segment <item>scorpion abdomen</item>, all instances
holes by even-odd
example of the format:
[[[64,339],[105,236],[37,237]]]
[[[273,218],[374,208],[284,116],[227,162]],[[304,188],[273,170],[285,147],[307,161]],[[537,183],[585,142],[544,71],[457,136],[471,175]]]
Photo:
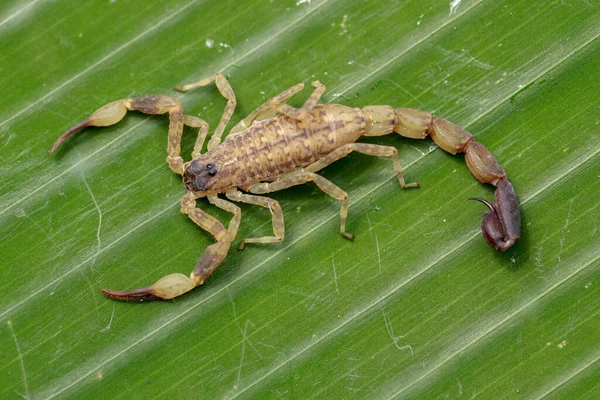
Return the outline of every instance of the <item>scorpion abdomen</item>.
[[[230,164],[236,166],[231,175],[231,179],[226,183],[227,187],[242,187],[269,180],[287,172],[310,165],[345,144],[354,142],[364,133],[365,127],[364,113],[359,109],[335,104],[319,105],[301,119],[296,119],[282,114],[256,122],[242,132],[230,136],[221,144],[210,152],[213,163],[223,166]]]

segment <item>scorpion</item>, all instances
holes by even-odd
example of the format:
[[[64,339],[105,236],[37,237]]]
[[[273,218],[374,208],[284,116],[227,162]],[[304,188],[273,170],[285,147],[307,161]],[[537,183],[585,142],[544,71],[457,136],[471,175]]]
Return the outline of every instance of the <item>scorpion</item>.
[[[269,99],[234,126],[223,141],[222,136],[237,104],[234,92],[223,74],[217,73],[209,77],[175,89],[183,92],[214,83],[227,102],[220,120],[207,145],[207,152],[201,153],[209,131],[209,125],[201,118],[184,114],[181,102],[173,97],[157,94],[119,100],[105,105],[60,136],[49,151],[51,155],[65,139],[82,128],[108,126],[119,122],[130,109],[149,114],[169,114],[167,160],[170,170],[182,176],[186,191],[181,200],[181,212],[214,237],[215,242],[206,248],[189,277],[179,272],[167,275],[150,286],[124,291],[101,289],[107,298],[128,301],[168,300],[181,295],[204,283],[225,258],[237,234],[241,219],[241,210],[233,201],[265,207],[271,212],[273,236],[244,238],[237,249],[242,250],[247,243],[275,243],[283,241],[285,232],[283,213],[278,201],[262,195],[312,181],[325,193],[341,202],[340,219],[340,234],[351,240],[355,237],[346,231],[349,196],[344,190],[316,172],[354,151],[372,156],[390,157],[401,188],[419,187],[418,182],[405,183],[396,147],[356,142],[361,136],[380,136],[394,132],[409,138],[422,139],[429,135],[436,145],[451,154],[464,153],[468,168],[479,181],[496,187],[493,204],[482,198],[470,198],[482,202],[490,211],[483,214],[482,234],[489,245],[503,252],[515,244],[520,235],[520,212],[516,194],[503,168],[485,146],[475,140],[471,134],[459,126],[424,111],[380,105],[353,108],[338,104],[318,104],[327,87],[318,81],[312,82],[313,92],[299,109],[286,103],[291,97],[304,89],[304,84],[300,83]],[[192,154],[192,161],[184,162],[180,154],[184,125],[199,129]],[[215,206],[233,214],[227,228],[219,221],[198,207],[195,200],[204,197]]]

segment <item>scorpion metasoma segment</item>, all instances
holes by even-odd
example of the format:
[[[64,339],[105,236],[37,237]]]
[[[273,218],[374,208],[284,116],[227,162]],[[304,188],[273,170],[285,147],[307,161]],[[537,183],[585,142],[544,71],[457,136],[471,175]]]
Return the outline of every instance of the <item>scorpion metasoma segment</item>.
[[[406,137],[420,139],[430,136],[439,147],[452,154],[464,153],[468,167],[479,181],[496,186],[493,204],[483,199],[475,198],[488,206],[482,224],[483,235],[490,246],[504,252],[518,240],[520,232],[520,214],[517,198],[504,170],[484,145],[475,141],[467,131],[441,118],[434,118],[429,112],[404,108],[395,109],[389,106],[368,106],[361,109],[335,104],[317,104],[326,87],[318,81],[311,83],[315,89],[301,109],[286,104],[289,99],[305,87],[301,82],[267,101],[234,126],[222,143],[222,137],[236,105],[234,92],[223,75],[218,73],[196,83],[175,88],[183,92],[215,82],[219,91],[227,100],[227,105],[204,154],[200,153],[208,133],[208,123],[197,117],[184,115],[182,105],[177,99],[164,95],[151,95],[116,101],[104,106],[60,137],[51,148],[50,154],[69,136],[84,127],[112,125],[121,120],[129,109],[149,114],[169,113],[168,150],[167,163],[174,172],[182,175],[187,190],[181,201],[181,212],[213,236],[217,242],[207,247],[190,276],[178,273],[165,276],[151,286],[127,291],[102,290],[107,297],[120,300],[144,301],[174,298],[202,284],[225,258],[236,236],[241,218],[241,209],[231,201],[257,205],[267,208],[272,216],[273,235],[256,238],[244,238],[238,247],[241,251],[246,243],[280,243],[284,237],[284,218],[279,202],[261,195],[312,181],[324,192],[341,202],[340,233],[347,238],[354,239],[345,226],[348,208],[348,194],[316,172],[354,151],[373,156],[391,157],[401,188],[418,187],[418,183],[405,183],[396,147],[355,142],[360,136],[379,136],[395,132]],[[190,162],[185,163],[180,155],[180,143],[184,125],[200,129]],[[206,197],[210,203],[233,214],[227,227],[196,206],[196,199]],[[228,200],[218,197],[222,193]]]

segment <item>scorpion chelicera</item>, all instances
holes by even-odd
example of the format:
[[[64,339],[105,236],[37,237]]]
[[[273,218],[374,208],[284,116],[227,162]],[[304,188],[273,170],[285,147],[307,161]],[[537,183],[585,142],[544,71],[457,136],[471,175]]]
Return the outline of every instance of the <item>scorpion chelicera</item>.
[[[208,143],[206,153],[201,153],[209,128],[205,121],[195,116],[184,115],[180,101],[167,95],[149,95],[112,102],[100,108],[88,118],[70,129],[53,144],[51,155],[68,136],[85,127],[113,125],[122,119],[128,110],[136,110],[148,114],[169,114],[168,147],[167,163],[174,172],[181,175],[187,190],[181,201],[181,212],[213,236],[216,242],[206,248],[189,277],[180,273],[166,275],[151,286],[125,291],[101,290],[106,297],[119,300],[142,301],[171,299],[191,290],[205,281],[225,258],[237,233],[241,218],[241,209],[231,201],[252,204],[267,208],[272,216],[273,236],[243,239],[237,249],[242,249],[246,243],[280,243],[284,237],[284,220],[281,207],[276,200],[258,195],[277,191],[312,181],[324,192],[341,202],[340,233],[348,239],[354,238],[345,228],[348,208],[348,194],[343,190],[316,172],[354,151],[373,156],[391,157],[401,188],[419,187],[419,183],[405,183],[396,147],[354,142],[362,136],[379,136],[395,132],[406,137],[420,139],[430,136],[437,146],[452,154],[463,153],[470,171],[479,181],[496,186],[493,204],[483,199],[474,198],[487,206],[489,212],[484,213],[482,228],[484,238],[496,250],[505,251],[515,244],[520,234],[520,213],[516,194],[503,169],[486,147],[475,140],[470,133],[458,126],[424,111],[380,105],[353,108],[338,104],[317,104],[326,87],[318,81],[313,82],[314,91],[300,109],[286,104],[289,99],[304,88],[304,83],[297,84],[267,101],[234,126],[221,144],[222,136],[236,106],[235,94],[223,74],[217,73],[195,83],[174,88],[184,91],[214,83],[227,102],[219,123]],[[192,154],[193,160],[185,163],[180,155],[180,144],[184,125],[200,129]],[[210,203],[233,214],[227,228],[220,222],[196,206],[196,199],[206,197]],[[217,196],[223,193],[228,200]]]

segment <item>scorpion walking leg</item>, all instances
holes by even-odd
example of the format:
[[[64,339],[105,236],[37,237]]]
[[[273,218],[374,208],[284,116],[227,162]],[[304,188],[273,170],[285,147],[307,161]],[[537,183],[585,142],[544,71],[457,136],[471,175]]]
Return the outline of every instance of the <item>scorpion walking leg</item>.
[[[280,205],[277,201],[266,197],[244,194],[238,191],[225,192],[228,199],[249,204],[258,205],[269,209],[272,215],[272,224],[274,236],[266,236],[258,238],[246,238],[242,240],[236,250],[243,250],[246,243],[275,243],[282,242],[285,234],[284,219]]]
[[[185,92],[198,87],[206,86],[214,81],[221,95],[227,99],[227,103],[226,105],[220,121],[208,144],[208,151],[215,147],[221,142],[223,133],[231,117],[236,106],[236,98],[233,90],[224,75],[220,73],[217,73],[209,77],[202,79],[196,83],[180,86],[176,86],[174,90]]]
[[[227,229],[215,218],[195,206],[195,196],[192,191],[183,196],[181,203],[181,211],[199,226],[211,234],[215,238],[216,242],[205,249],[192,273],[188,276],[180,273],[174,273],[161,278],[151,286],[125,291],[102,290],[103,294],[112,299],[128,301],[141,301],[168,300],[187,292],[202,284],[207,277],[214,271],[226,256],[239,226],[241,215],[240,208],[225,200],[220,199],[215,196],[209,196],[209,201],[216,206],[235,214]]]
[[[253,121],[268,118],[274,115],[279,105],[287,102],[291,97],[304,89],[304,83],[300,83],[294,86],[271,98],[252,112],[245,118],[236,124],[230,131],[230,135],[241,132],[252,124]]]
[[[200,118],[194,116],[184,115],[184,124],[191,127],[196,128],[200,128],[198,134],[193,150],[192,155],[192,159],[199,157],[208,132],[209,126],[206,122]]]
[[[317,80],[311,84],[315,89],[311,95],[307,100],[304,105],[300,108],[296,108],[291,106],[287,104],[282,104],[278,106],[278,111],[285,115],[295,119],[300,120],[304,118],[308,113],[318,102],[326,90],[326,86]]]
[[[318,174],[299,170],[283,176],[276,181],[271,183],[261,183],[249,187],[248,191],[252,193],[261,194],[273,192],[285,189],[294,186],[312,181],[324,192],[334,198],[342,202],[340,213],[340,234],[353,241],[354,235],[346,232],[345,226],[348,210],[348,196],[346,192],[333,183]]]
[[[418,182],[409,183],[405,183],[401,166],[398,157],[398,153],[396,147],[362,143],[350,143],[342,146],[310,165],[304,168],[306,172],[315,172],[346,156],[350,153],[354,151],[373,156],[392,157],[396,173],[400,184],[402,188],[408,188],[419,187]]]

